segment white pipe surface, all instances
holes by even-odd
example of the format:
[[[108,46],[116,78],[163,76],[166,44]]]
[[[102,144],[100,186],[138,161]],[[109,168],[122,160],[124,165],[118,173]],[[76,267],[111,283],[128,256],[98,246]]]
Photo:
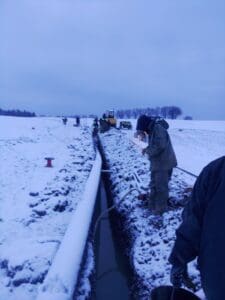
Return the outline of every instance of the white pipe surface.
[[[98,152],[89,177],[87,181],[85,190],[83,196],[76,209],[60,246],[55,256],[52,264],[44,281],[39,290],[37,300],[71,300],[73,296],[74,291],[78,278],[79,273],[86,244],[91,223],[98,189],[101,171],[102,161],[100,154]]]

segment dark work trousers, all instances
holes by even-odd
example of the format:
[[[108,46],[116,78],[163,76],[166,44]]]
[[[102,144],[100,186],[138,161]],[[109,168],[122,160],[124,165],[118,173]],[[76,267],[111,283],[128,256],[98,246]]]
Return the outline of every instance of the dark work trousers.
[[[169,191],[168,184],[172,174],[172,170],[157,170],[155,171],[151,171],[150,192],[149,203],[149,207],[157,212],[161,213],[165,211],[167,207],[167,202],[169,195]]]

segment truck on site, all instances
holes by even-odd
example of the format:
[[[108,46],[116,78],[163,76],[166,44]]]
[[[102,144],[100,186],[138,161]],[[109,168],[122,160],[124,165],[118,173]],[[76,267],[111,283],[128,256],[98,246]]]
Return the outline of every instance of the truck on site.
[[[119,128],[122,129],[126,129],[131,130],[132,128],[132,123],[129,121],[120,121],[120,123]]]

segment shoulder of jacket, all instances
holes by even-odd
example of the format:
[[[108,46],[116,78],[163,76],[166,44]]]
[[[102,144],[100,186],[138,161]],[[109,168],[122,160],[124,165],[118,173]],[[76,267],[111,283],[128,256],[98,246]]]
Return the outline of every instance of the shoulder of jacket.
[[[215,160],[211,162],[206,166],[203,169],[201,173],[205,174],[207,174],[205,173],[218,175],[222,172],[220,171],[225,172],[225,156],[218,158]]]

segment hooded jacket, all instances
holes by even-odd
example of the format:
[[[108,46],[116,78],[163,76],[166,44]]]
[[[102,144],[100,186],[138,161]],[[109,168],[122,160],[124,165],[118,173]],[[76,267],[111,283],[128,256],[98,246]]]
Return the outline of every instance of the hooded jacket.
[[[150,122],[148,126],[149,137],[148,146],[146,149],[146,153],[148,154],[150,162],[151,162],[151,171],[168,170],[174,168],[177,164],[176,156],[175,155],[167,129],[157,122]]]
[[[177,236],[175,244],[171,254],[169,260],[173,265],[184,265],[198,257],[198,265],[201,276],[202,286],[208,300],[225,300],[225,156],[224,156],[212,162],[203,169],[195,184],[190,202],[186,206],[183,213],[183,221],[176,233]]]

